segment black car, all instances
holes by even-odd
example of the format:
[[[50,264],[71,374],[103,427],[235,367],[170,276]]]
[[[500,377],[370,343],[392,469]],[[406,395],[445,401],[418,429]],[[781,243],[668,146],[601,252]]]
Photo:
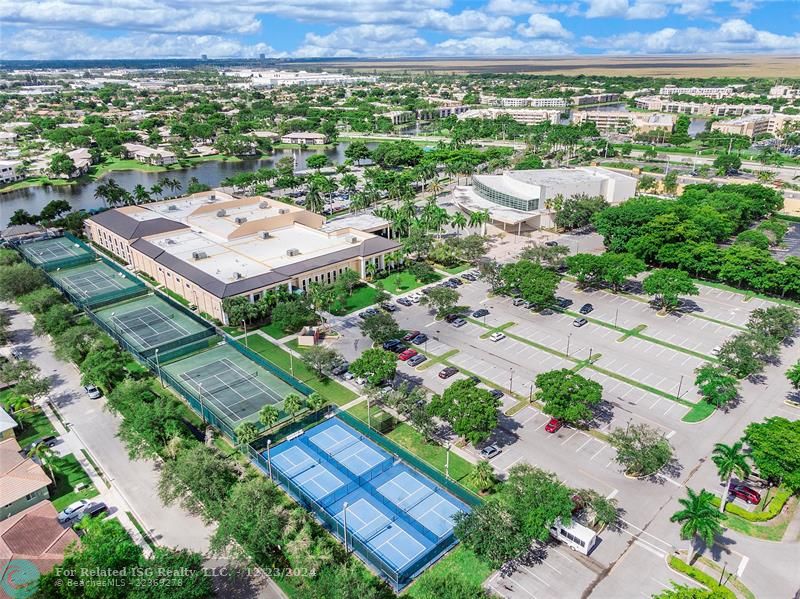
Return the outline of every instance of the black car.
[[[550,247],[554,247],[558,246],[558,243],[555,241],[548,241],[544,243],[544,245]]]
[[[456,284],[449,280],[442,283],[441,284],[442,288],[443,287],[454,289],[459,286]]]
[[[572,305],[573,304],[573,300],[567,298],[561,297],[557,297],[556,300],[557,305],[562,308],[566,308]]]
[[[398,310],[399,308],[393,304],[389,303],[390,302],[386,302],[382,304],[381,303],[381,308],[386,311],[389,312],[394,312]]]
[[[412,339],[411,342],[412,343],[416,345],[420,345],[425,343],[428,339],[427,335],[423,334],[419,334]]]
[[[410,366],[414,367],[422,363],[427,360],[427,356],[423,354],[417,354],[408,360],[407,362]]]
[[[331,369],[331,374],[335,376],[340,376],[347,372],[349,367],[349,362],[343,362]]]
[[[82,520],[88,517],[94,517],[108,512],[108,507],[105,503],[101,502],[93,502],[84,508],[78,521]]]
[[[493,397],[498,399],[503,397],[504,393],[501,391],[497,389],[491,389],[489,394]]]
[[[445,316],[445,321],[448,323],[452,323],[456,320],[460,318],[460,315],[456,313],[452,313]]]
[[[442,379],[446,379],[452,376],[458,372],[457,368],[450,366],[445,368],[439,372],[438,377]]]
[[[477,280],[477,278],[475,275],[468,273],[461,275],[461,278],[473,282]]]
[[[408,307],[412,306],[413,302],[407,298],[403,297],[400,298],[396,300],[396,302],[401,305]]]
[[[482,308],[481,308],[472,313],[472,317],[479,318],[485,316],[489,314],[489,310]]]
[[[582,305],[579,311],[582,314],[587,314],[593,311],[593,305],[589,303]]]
[[[476,384],[477,384],[481,383],[481,379],[477,376],[473,376],[475,375],[471,376],[470,375],[469,380],[470,380]]]
[[[463,285],[463,282],[458,278],[453,277],[453,278],[448,279],[448,283],[449,282],[457,286],[459,286]]]
[[[373,309],[369,309],[359,313],[359,317],[364,320],[371,316],[376,315],[377,311]]]
[[[389,351],[393,351],[396,346],[401,345],[401,341],[397,339],[390,339],[390,340],[383,342],[382,347],[384,350]]]

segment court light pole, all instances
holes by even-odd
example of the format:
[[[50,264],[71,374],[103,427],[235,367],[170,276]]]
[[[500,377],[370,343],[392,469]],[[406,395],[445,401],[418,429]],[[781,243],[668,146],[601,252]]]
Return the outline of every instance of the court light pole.
[[[267,439],[267,457],[269,476],[271,480],[273,479],[271,461],[271,454],[270,450],[271,446],[271,439]]]
[[[445,474],[448,479],[450,478],[449,472],[449,468],[450,446],[450,442],[448,442],[446,446],[446,455],[445,470]]]
[[[204,401],[203,396],[203,387],[202,383],[198,383],[199,395],[199,399],[201,411],[201,416],[203,421],[204,427],[207,427],[207,423],[205,415]]]
[[[164,388],[165,388],[161,372],[159,356],[159,348],[155,348],[155,359],[156,361],[157,371],[160,383],[163,389]]]
[[[346,554],[348,553],[347,530],[347,513],[348,503],[344,501],[343,506],[343,515],[344,537],[344,545]]]
[[[243,318],[242,322],[244,330],[244,335],[245,345],[249,350],[249,344],[247,334],[247,327],[246,322]]]

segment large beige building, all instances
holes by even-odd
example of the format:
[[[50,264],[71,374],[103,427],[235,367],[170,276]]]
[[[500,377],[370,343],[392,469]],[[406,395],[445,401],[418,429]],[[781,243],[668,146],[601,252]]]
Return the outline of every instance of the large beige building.
[[[786,125],[796,123],[800,124],[800,115],[790,115],[779,113],[771,114],[756,114],[748,115],[733,119],[724,121],[717,121],[711,124],[711,131],[718,131],[725,134],[734,134],[747,136],[751,138],[765,133],[780,138]]]
[[[654,96],[646,96],[636,99],[636,107],[645,110],[704,116],[739,116],[756,113],[771,113],[773,109],[772,105],[758,104],[720,104],[678,101]]]
[[[658,130],[672,131],[676,118],[673,114],[628,112],[622,111],[601,111],[577,110],[572,112],[571,118],[572,124],[580,124],[586,122],[594,123],[599,131],[606,132],[630,132],[634,131],[647,132]]]
[[[492,108],[484,108],[482,109],[471,109],[463,113],[458,116],[459,120],[474,118],[487,119],[495,119],[500,116],[508,116],[517,122],[524,124],[538,124],[544,122],[549,122],[553,124],[559,123],[561,112],[560,110],[512,108],[508,109]]]
[[[717,99],[728,97],[734,94],[734,88],[730,87],[689,87],[683,88],[672,85],[661,87],[659,94],[664,96],[679,95],[699,96]]]
[[[333,283],[347,268],[365,277],[369,262],[384,268],[384,256],[400,246],[394,241],[350,227],[329,231],[324,230],[325,218],[302,208],[270,198],[259,197],[237,198],[217,191],[196,194],[179,199],[109,210],[86,219],[85,228],[88,238],[197,306],[199,310],[225,322],[222,303],[225,298],[243,296],[256,302],[265,291],[282,286],[289,290],[306,290],[311,283]]]

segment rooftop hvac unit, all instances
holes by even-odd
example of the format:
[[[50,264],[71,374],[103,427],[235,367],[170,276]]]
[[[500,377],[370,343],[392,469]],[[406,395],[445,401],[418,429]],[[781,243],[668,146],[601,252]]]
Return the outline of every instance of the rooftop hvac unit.
[[[177,211],[178,209],[177,205],[172,204],[168,206],[168,211]]]
[[[269,239],[271,236],[269,231],[261,231],[260,234],[259,233],[261,239]]]
[[[225,209],[221,209],[217,211],[216,216],[218,217],[222,217],[226,216],[226,211]]]
[[[216,201],[216,198],[215,193],[210,193],[208,197],[208,201],[211,203]]]
[[[359,239],[357,236],[351,235],[347,237],[347,242],[351,244],[355,244],[359,243]]]
[[[286,255],[290,257],[296,256],[300,254],[300,250],[296,248],[292,248],[287,250]]]
[[[176,243],[174,239],[170,238],[166,239],[165,243],[169,245],[173,245]]]
[[[289,210],[285,208],[281,208],[278,210],[278,214],[285,214],[289,212]]]
[[[242,274],[238,272],[234,272],[233,274],[233,278],[234,280],[238,280],[242,278]]]
[[[259,209],[265,209],[269,208],[269,203],[265,201],[263,201],[258,204]]]
[[[192,258],[195,260],[200,260],[204,259],[208,257],[207,253],[203,251],[194,251],[196,252],[192,252]]]
[[[238,224],[244,224],[246,221],[247,223],[247,218],[242,216],[235,218],[235,223]]]

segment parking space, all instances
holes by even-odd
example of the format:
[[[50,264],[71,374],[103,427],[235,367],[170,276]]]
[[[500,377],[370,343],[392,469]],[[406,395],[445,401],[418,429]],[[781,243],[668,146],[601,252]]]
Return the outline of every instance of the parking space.
[[[667,427],[677,424],[690,408],[676,402],[634,386],[591,369],[582,369],[581,374],[586,377],[596,381],[603,386],[603,399],[606,401],[629,410],[637,408],[637,413],[648,419]]]
[[[511,599],[546,599],[554,597],[569,599],[577,599],[583,596],[584,591],[595,578],[597,574],[583,563],[564,546],[551,545],[546,548],[546,557],[540,562],[533,565],[521,565],[515,573],[508,577],[502,577],[496,572],[487,582],[486,587],[495,595]]]
[[[782,247],[778,250],[773,250],[772,252],[775,257],[783,261],[788,256],[800,257],[800,224],[790,224],[787,232],[783,240]]]
[[[746,325],[751,310],[777,305],[772,302],[758,298],[752,298],[746,302],[742,294],[706,286],[699,284],[700,295],[693,297],[688,301],[691,308],[693,303],[697,306],[696,313],[739,326]]]

